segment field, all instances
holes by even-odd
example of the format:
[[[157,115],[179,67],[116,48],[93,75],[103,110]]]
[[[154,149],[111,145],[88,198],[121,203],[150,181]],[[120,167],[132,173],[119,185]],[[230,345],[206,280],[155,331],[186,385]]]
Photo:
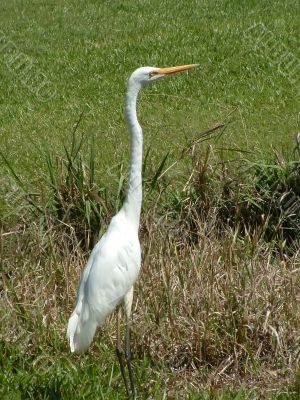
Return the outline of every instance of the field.
[[[296,1],[140,1],[39,1],[3,0],[0,5],[0,255],[0,397],[4,399],[121,399],[125,397],[114,349],[115,317],[111,317],[96,337],[88,354],[74,357],[70,352],[65,334],[66,324],[74,303],[80,274],[93,244],[102,233],[124,198],[129,160],[129,138],[124,117],[124,97],[128,75],[139,66],[169,66],[199,62],[198,69],[171,77],[145,88],[139,99],[138,112],[144,135],[144,198],[140,235],[143,251],[142,273],[136,286],[133,310],[133,362],[139,399],[298,399],[300,387],[299,352],[300,304],[300,142],[300,78],[299,23],[300,3]]]

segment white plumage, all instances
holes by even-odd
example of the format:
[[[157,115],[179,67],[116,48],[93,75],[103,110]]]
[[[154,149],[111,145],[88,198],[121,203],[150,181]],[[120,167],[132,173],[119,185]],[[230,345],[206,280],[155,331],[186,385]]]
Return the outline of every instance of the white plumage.
[[[93,339],[96,329],[104,323],[106,317],[123,301],[125,306],[126,322],[125,356],[130,380],[131,397],[135,398],[136,393],[130,360],[130,317],[133,294],[133,286],[138,276],[141,262],[141,253],[138,235],[142,198],[142,153],[143,141],[142,130],[138,122],[136,111],[136,103],[138,94],[142,86],[155,81],[173,73],[190,69],[198,66],[193,64],[168,68],[142,67],[133,72],[128,82],[125,106],[125,112],[131,137],[131,147],[130,166],[127,195],[123,207],[112,220],[106,232],[91,253],[81,279],[75,308],[68,322],[67,335],[72,352],[83,352],[87,350]],[[130,394],[123,363],[123,354],[120,348],[120,327],[118,314],[117,325],[117,354],[128,397]]]
[[[125,296],[129,292],[137,278],[140,268],[141,257],[140,246],[137,233],[133,226],[126,217],[123,208],[119,213],[112,219],[107,231],[92,251],[83,274],[79,288],[76,307],[70,318],[68,326],[67,334],[70,341],[70,347],[72,352],[82,352],[88,349],[95,333],[96,328],[104,323],[106,317],[121,303]]]

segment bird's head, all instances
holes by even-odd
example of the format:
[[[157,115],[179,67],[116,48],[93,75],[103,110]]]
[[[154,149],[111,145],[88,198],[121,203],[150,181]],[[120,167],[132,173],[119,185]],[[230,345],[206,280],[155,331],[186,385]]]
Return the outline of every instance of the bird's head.
[[[198,64],[191,64],[185,65],[165,68],[149,67],[143,67],[139,68],[132,73],[130,80],[134,80],[136,84],[143,86],[147,84],[163,78],[169,75],[194,68],[198,66]]]

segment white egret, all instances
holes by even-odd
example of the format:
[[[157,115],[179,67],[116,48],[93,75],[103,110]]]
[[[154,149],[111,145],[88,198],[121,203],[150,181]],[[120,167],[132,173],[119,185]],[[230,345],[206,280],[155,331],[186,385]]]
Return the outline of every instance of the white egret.
[[[105,234],[101,238],[92,251],[82,275],[77,297],[77,303],[68,323],[67,334],[72,352],[85,352],[91,343],[97,327],[103,325],[105,319],[120,303],[124,302],[126,319],[125,350],[125,357],[130,383],[130,390],[125,374],[120,336],[120,308],[117,315],[117,337],[116,350],[128,398],[131,394],[135,399],[136,393],[131,367],[130,338],[130,318],[133,295],[133,286],[139,274],[141,262],[141,252],[138,233],[142,200],[142,130],[137,118],[136,107],[137,96],[141,88],[146,85],[174,73],[191,69],[198,65],[192,64],[167,68],[146,67],[138,68],[130,77],[128,83],[125,106],[125,112],[131,137],[131,156],[127,195],[124,203],[121,209],[112,219]]]

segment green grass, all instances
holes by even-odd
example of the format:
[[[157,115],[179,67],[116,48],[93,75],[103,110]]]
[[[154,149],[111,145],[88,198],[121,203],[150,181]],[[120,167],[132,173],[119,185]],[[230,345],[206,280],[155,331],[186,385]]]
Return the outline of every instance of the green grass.
[[[73,127],[84,112],[78,131],[85,135],[82,153],[90,151],[89,145],[95,137],[95,182],[110,189],[111,209],[118,204],[120,176],[128,166],[129,140],[123,113],[123,103],[127,77],[134,69],[142,65],[167,66],[199,62],[200,68],[145,88],[139,101],[139,112],[145,138],[145,149],[151,147],[151,162],[155,171],[166,153],[170,151],[170,162],[179,156],[182,148],[205,129],[225,120],[230,122],[225,132],[214,144],[215,156],[227,159],[235,158],[235,152],[218,149],[239,149],[247,151],[247,157],[261,165],[273,155],[271,146],[288,155],[294,147],[293,134],[299,130],[299,92],[300,70],[295,84],[279,70],[280,50],[284,49],[300,60],[299,42],[300,32],[299,22],[300,4],[297,0],[281,1],[146,1],[37,1],[5,0],[0,5],[0,150],[35,199],[42,200],[41,206],[49,205],[49,178],[45,154],[50,154],[55,165],[57,155],[64,158],[63,144],[71,144]],[[140,399],[200,399],[233,400],[271,398],[280,400],[298,398],[299,379],[294,377],[296,367],[299,325],[293,311],[298,317],[299,253],[290,258],[252,237],[239,238],[233,228],[222,241],[211,233],[210,221],[201,230],[195,247],[178,250],[168,227],[147,209],[142,221],[144,268],[138,288],[141,293],[135,310],[134,367]],[[69,231],[53,224],[45,231],[43,215],[28,218],[28,204],[9,173],[5,162],[0,157],[0,214],[4,221],[1,225],[0,334],[0,397],[4,399],[124,399],[124,390],[114,354],[114,320],[110,319],[102,335],[96,338],[90,354],[80,357],[70,355],[65,337],[65,325],[73,304],[80,271],[86,257]],[[36,95],[34,84],[27,86],[22,83],[19,72],[7,66],[7,53],[2,47],[9,39],[15,44],[18,54],[22,53],[33,61],[36,74],[42,72],[57,95],[45,102]],[[256,48],[257,37],[253,31],[246,31],[256,23],[263,23],[276,43],[277,55],[265,41]],[[182,353],[190,359],[188,368],[178,371],[171,370],[172,358]],[[179,180],[189,167],[180,165],[174,178]],[[265,323],[267,312],[262,301],[270,306],[270,329]],[[202,294],[200,304],[195,304],[195,290]],[[187,223],[193,221],[193,216],[184,216]],[[192,196],[185,195],[188,205]]]
[[[141,119],[144,129],[146,146],[151,143],[159,157],[169,150],[174,151],[187,140],[234,110],[233,121],[224,143],[228,147],[237,144],[243,148],[254,149],[262,157],[271,145],[291,148],[292,135],[297,129],[297,115],[299,111],[299,89],[278,72],[278,66],[267,51],[263,54],[255,50],[256,36],[246,35],[245,31],[255,23],[262,22],[274,34],[279,46],[285,46],[295,57],[300,58],[298,46],[299,31],[298,16],[300,6],[297,1],[280,2],[254,1],[249,2],[231,1],[191,1],[187,4],[170,1],[152,1],[112,3],[108,2],[77,2],[68,0],[63,3],[34,1],[24,6],[22,1],[2,2],[0,9],[1,29],[20,51],[32,58],[37,68],[52,82],[57,94],[53,100],[43,103],[20,82],[16,75],[9,70],[0,58],[1,91],[0,96],[1,105],[0,124],[1,147],[26,177],[32,176],[32,172],[44,167],[38,150],[46,141],[52,147],[60,149],[81,112],[86,111],[82,129],[87,134],[96,133],[100,167],[105,167],[119,160],[128,158],[128,137],[123,115],[123,100],[127,76],[137,67],[143,65],[165,66],[196,62],[201,66],[189,76],[184,74],[145,89],[140,104]]]
[[[123,393],[123,388],[121,384],[122,379],[118,371],[118,365],[114,361],[108,348],[102,345],[98,350],[102,352],[96,357],[85,356],[84,359],[79,360],[73,357],[62,356],[61,352],[54,352],[45,356],[42,352],[35,355],[34,364],[25,361],[11,351],[9,362],[5,362],[5,352],[1,362],[4,358],[3,367],[7,369],[0,381],[2,388],[0,392],[2,400],[37,399],[92,399],[92,398],[113,400],[126,398]],[[251,400],[264,398],[257,389],[248,390],[243,387],[235,390],[212,388],[208,390],[163,390],[164,379],[171,381],[166,370],[151,367],[147,360],[135,362],[135,371],[139,389],[139,399],[173,399],[230,400]],[[297,400],[296,394],[291,389],[287,388],[278,392],[271,398],[279,400],[293,399]],[[182,378],[181,372],[174,374],[173,383]],[[103,381],[103,376],[107,377],[107,381]],[[14,365],[12,366],[12,356]],[[151,390],[151,396],[148,395]]]

